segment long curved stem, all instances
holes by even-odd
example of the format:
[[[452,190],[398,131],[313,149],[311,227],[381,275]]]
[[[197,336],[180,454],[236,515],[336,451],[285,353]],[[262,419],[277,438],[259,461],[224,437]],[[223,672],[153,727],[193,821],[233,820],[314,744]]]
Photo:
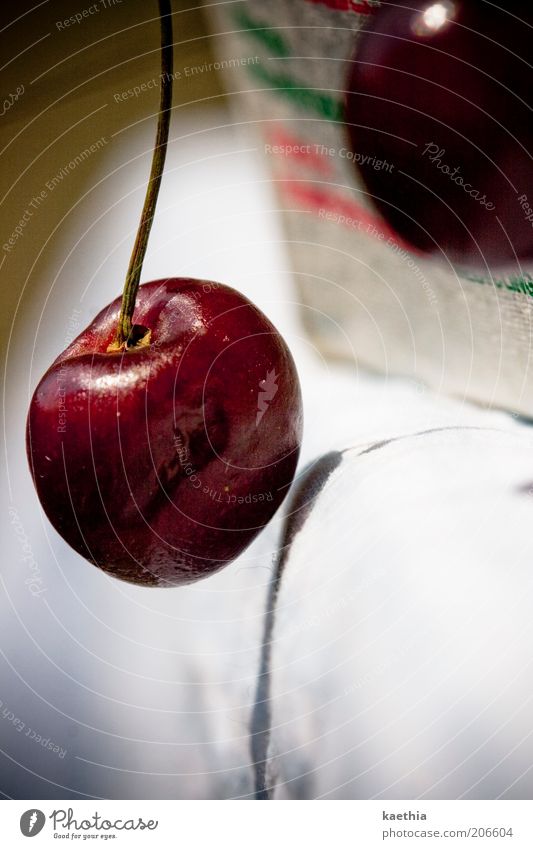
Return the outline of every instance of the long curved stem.
[[[143,263],[156,206],[165,162],[168,140],[172,99],[173,77],[173,37],[171,4],[170,0],[159,0],[159,7],[161,34],[161,76],[160,103],[156,138],[150,175],[140,222],[128,269],[123,292],[121,309],[114,342],[110,345],[108,350],[118,351],[125,347],[134,347],[136,343],[146,344],[146,334],[140,342],[133,331],[133,316]]]

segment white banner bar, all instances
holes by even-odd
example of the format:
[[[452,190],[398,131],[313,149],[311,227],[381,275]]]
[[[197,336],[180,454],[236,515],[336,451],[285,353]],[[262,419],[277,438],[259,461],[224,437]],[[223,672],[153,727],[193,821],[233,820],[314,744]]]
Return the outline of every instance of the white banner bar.
[[[0,805],[0,821],[1,845],[9,848],[29,845],[27,840],[36,837],[35,847],[57,846],[67,841],[85,845],[139,846],[154,847],[178,846],[197,847],[229,846],[233,849],[276,849],[297,843],[309,849],[355,847],[405,847],[409,849],[436,847],[507,847],[511,849],[530,849],[533,845],[533,803],[526,801],[438,801],[419,803],[406,801],[282,801],[260,804],[243,801],[157,801],[149,800],[103,801],[10,801]]]

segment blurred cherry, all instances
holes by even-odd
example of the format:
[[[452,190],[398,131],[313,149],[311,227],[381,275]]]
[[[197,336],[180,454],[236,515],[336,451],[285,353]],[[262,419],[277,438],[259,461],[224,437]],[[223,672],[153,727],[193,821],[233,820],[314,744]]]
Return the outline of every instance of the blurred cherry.
[[[351,144],[364,183],[382,216],[392,225],[400,236],[419,251],[440,255],[463,267],[502,267],[533,259],[533,123],[532,119],[533,77],[530,55],[533,5],[511,0],[500,7],[481,0],[443,0],[439,2],[412,0],[404,4],[383,2],[358,38],[347,84],[346,119]]]

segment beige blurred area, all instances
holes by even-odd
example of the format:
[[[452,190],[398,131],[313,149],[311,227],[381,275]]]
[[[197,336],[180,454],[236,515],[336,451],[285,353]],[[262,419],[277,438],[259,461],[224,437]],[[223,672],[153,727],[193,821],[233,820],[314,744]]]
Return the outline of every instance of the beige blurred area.
[[[61,229],[79,199],[96,185],[102,150],[109,152],[118,133],[136,124],[155,123],[160,91],[154,84],[160,73],[158,5],[154,0],[69,0],[49,0],[45,2],[7,2],[0,4],[1,74],[0,110],[1,192],[1,306],[0,310],[2,357],[11,336],[20,332],[20,318],[33,303],[39,305],[49,288],[50,260],[56,250]],[[203,11],[195,0],[173,0],[174,69],[180,73],[173,86],[173,123],[179,110],[220,108],[224,100],[221,83],[215,70],[206,70],[213,61],[213,46]],[[144,87],[138,95],[129,94],[136,86]]]

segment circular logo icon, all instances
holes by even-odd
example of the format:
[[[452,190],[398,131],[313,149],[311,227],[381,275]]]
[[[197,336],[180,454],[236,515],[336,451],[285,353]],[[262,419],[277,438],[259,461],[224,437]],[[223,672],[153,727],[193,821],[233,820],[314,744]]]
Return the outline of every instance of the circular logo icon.
[[[23,835],[27,837],[33,837],[40,833],[44,826],[46,821],[45,813],[37,809],[30,809],[23,813],[20,819],[20,828]]]

